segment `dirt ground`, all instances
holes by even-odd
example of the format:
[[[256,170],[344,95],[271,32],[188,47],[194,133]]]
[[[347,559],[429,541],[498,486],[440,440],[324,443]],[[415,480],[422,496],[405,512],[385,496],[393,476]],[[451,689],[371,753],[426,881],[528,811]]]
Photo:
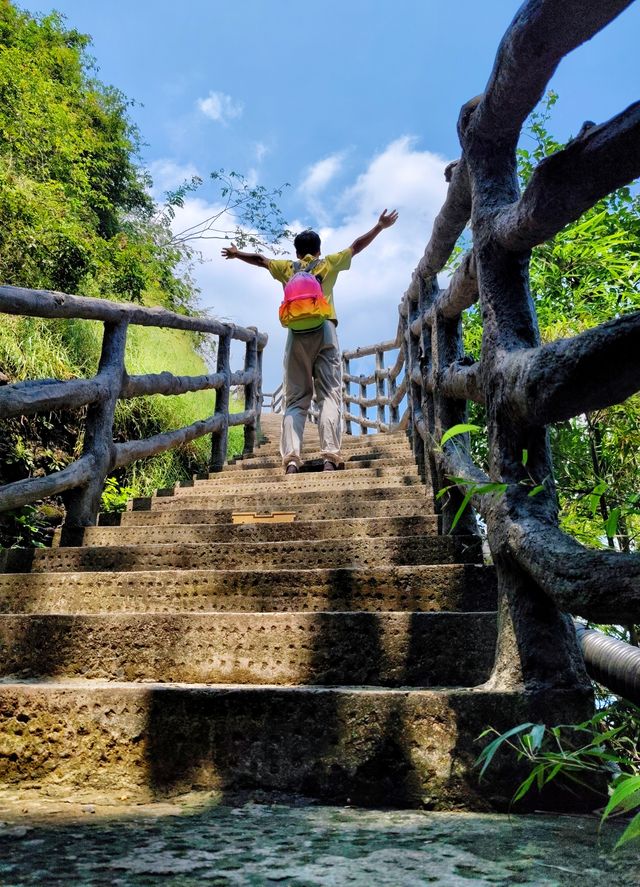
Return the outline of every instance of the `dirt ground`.
[[[640,885],[639,845],[615,853],[612,848],[624,824],[607,825],[598,838],[598,817],[533,815],[525,816],[362,809],[323,806],[300,799],[265,797],[221,799],[210,794],[193,794],[166,802],[116,806],[79,798],[69,801],[19,797],[0,795],[0,886],[7,887],[30,885],[109,885],[115,887],[141,887],[203,885],[353,885],[411,887],[422,885],[575,885],[578,878],[591,886]]]

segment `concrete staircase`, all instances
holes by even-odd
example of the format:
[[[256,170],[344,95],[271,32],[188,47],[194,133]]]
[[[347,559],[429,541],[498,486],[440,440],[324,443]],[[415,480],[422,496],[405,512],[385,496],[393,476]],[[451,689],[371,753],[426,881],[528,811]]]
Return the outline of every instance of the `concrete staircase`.
[[[277,453],[277,417],[266,417],[267,440],[252,458],[241,459],[218,474],[131,504],[116,526],[103,525],[64,536],[56,548],[9,554],[0,594],[0,782],[59,796],[82,790],[143,799],[196,788],[296,791],[339,802],[475,808],[506,803],[513,786],[504,789],[500,770],[481,788],[471,767],[480,748],[474,740],[487,724],[506,728],[530,717],[529,704],[522,693],[495,693],[481,688],[491,672],[496,634],[494,575],[482,562],[478,538],[438,536],[429,493],[419,477],[403,433],[347,438],[345,471],[330,473],[311,470],[285,477]],[[292,523],[233,525],[232,511],[295,511]]]

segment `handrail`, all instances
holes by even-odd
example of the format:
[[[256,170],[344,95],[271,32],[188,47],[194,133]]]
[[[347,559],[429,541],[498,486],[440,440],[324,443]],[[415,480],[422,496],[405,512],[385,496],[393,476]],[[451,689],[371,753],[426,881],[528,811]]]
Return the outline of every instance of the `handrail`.
[[[399,408],[406,394],[406,377],[398,384],[398,379],[405,366],[405,353],[399,326],[395,339],[343,351],[342,355],[343,373],[343,403],[345,407],[343,418],[347,434],[353,434],[352,425],[358,425],[361,434],[367,434],[370,429],[383,433],[395,430],[402,426],[406,416],[400,416]],[[357,375],[351,372],[351,360],[375,357],[375,367],[372,373]],[[398,351],[393,366],[384,367],[384,355],[397,350]],[[376,408],[376,420],[369,419],[367,412],[368,408]],[[359,407],[359,415],[352,413],[347,407],[352,404]],[[350,392],[352,383],[358,386],[359,394],[355,395]],[[371,385],[375,386],[373,394],[369,395],[367,388]]]
[[[399,332],[394,342],[366,346],[343,353],[345,403],[360,406],[360,418],[347,412],[345,422],[382,430],[396,425],[366,418],[366,410],[375,405],[380,412],[398,399],[381,388],[388,377],[379,358],[374,373],[358,376],[350,371],[349,360],[398,346],[408,404],[407,429],[421,474],[430,480],[444,533],[466,534],[478,532],[474,509],[482,516],[498,577],[500,621],[495,663],[489,686],[501,691],[523,686],[532,691],[572,688],[587,693],[589,686],[569,613],[594,622],[632,623],[640,611],[640,557],[636,554],[588,550],[559,529],[547,424],[620,402],[640,388],[640,312],[622,315],[570,339],[541,345],[528,284],[529,250],[558,232],[604,196],[640,175],[640,102],[600,126],[589,124],[563,149],[540,163],[520,196],[516,173],[516,149],[522,124],[539,99],[562,57],[596,33],[630,4],[630,0],[585,4],[578,0],[526,0],[502,39],[485,93],[462,107],[458,124],[463,156],[444,170],[449,192],[399,307]],[[456,434],[440,445],[446,431],[467,421],[467,401],[486,404],[490,477],[471,461],[469,434]],[[461,315],[479,299],[485,328],[479,361],[463,353]],[[443,290],[437,279],[469,221],[475,242]],[[360,385],[359,396],[351,395],[350,384]],[[375,396],[367,395],[368,384],[376,384]]]
[[[636,704],[640,704],[640,648],[604,634],[579,623],[575,623],[575,628],[588,671],[592,678],[612,691]]]
[[[283,385],[281,384],[271,393],[264,392],[262,398],[262,409],[270,409],[273,413],[278,414],[283,412],[284,402]]]
[[[0,486],[0,512],[19,507],[52,495],[65,494],[67,526],[90,526],[95,524],[105,480],[110,472],[139,459],[153,456],[207,434],[212,436],[211,471],[220,471],[226,460],[228,430],[230,426],[244,425],[244,453],[253,452],[261,412],[262,354],[268,338],[253,328],[245,328],[206,317],[180,315],[162,308],[148,308],[134,304],[10,286],[0,286],[0,313],[48,318],[84,319],[102,322],[104,326],[101,356],[97,374],[93,378],[62,381],[54,379],[32,380],[8,384],[0,388],[0,418],[88,406],[83,455],[62,470],[41,478],[29,478]],[[199,332],[218,335],[216,372],[198,376],[176,376],[169,372],[129,376],[125,367],[125,352],[128,328],[130,324]],[[175,395],[202,390],[216,390],[215,415],[185,427],[155,435],[148,439],[113,443],[113,420],[117,400],[157,394]],[[230,343],[232,339],[246,342],[244,369],[232,374],[230,367]],[[229,415],[229,394],[231,386],[244,387],[245,411]]]

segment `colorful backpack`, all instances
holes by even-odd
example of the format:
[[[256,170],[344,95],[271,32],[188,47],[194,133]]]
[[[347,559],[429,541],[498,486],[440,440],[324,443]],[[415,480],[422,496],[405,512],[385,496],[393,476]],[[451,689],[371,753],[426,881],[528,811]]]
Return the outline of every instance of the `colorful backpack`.
[[[321,260],[316,258],[303,271],[301,262],[293,262],[294,273],[284,287],[284,298],[279,309],[279,316],[282,326],[297,331],[307,330],[319,327],[326,320],[331,318],[332,314],[331,308],[323,293],[320,280],[311,273]]]

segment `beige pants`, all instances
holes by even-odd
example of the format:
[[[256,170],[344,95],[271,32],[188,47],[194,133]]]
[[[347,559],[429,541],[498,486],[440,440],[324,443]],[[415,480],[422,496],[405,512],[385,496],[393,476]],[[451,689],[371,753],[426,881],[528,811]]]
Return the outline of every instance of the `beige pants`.
[[[304,429],[315,386],[315,395],[320,411],[318,427],[322,457],[339,465],[343,463],[340,453],[342,426],[342,385],[341,358],[335,324],[326,320],[320,329],[302,333],[289,332],[284,354],[284,389],[285,411],[283,419],[280,451],[285,466],[292,462],[298,466],[302,464],[301,452]]]

